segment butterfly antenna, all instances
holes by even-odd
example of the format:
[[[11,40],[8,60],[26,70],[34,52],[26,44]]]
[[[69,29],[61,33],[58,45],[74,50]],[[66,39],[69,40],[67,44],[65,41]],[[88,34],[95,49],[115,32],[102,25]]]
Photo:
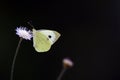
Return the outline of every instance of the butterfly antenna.
[[[30,25],[33,29],[35,27],[29,22],[27,22],[29,26]]]

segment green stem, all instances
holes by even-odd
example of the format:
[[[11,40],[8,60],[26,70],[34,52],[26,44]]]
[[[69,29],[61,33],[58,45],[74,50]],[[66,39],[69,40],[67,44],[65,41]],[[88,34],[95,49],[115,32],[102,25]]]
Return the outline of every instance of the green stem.
[[[20,38],[19,42],[16,49],[13,60],[11,68],[11,73],[10,80],[13,80],[13,75],[15,64],[16,58],[20,47],[21,41],[22,43],[23,38]]]

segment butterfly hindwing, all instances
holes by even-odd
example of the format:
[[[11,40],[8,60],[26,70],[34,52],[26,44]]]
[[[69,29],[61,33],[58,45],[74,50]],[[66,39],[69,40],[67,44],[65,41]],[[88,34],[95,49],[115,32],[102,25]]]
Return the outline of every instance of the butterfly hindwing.
[[[36,51],[39,52],[44,52],[48,51],[51,47],[51,43],[48,39],[46,35],[43,34],[39,31],[35,31],[37,30],[33,29],[33,45]]]

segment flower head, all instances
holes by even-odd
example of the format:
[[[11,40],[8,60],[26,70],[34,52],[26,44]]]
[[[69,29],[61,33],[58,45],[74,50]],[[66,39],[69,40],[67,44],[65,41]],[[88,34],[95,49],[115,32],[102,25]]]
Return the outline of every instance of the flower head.
[[[17,27],[16,30],[16,34],[20,37],[27,40],[31,40],[32,36],[32,34],[30,33],[32,33],[29,29],[28,31],[26,27]]]
[[[65,68],[69,68],[73,66],[74,65],[72,61],[70,59],[66,58],[64,59],[63,60],[63,65]]]

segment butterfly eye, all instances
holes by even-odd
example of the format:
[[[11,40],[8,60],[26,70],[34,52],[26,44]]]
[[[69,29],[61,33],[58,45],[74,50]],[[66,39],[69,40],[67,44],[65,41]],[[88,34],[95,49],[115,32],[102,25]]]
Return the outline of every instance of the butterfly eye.
[[[53,36],[49,35],[47,36],[50,38]]]

